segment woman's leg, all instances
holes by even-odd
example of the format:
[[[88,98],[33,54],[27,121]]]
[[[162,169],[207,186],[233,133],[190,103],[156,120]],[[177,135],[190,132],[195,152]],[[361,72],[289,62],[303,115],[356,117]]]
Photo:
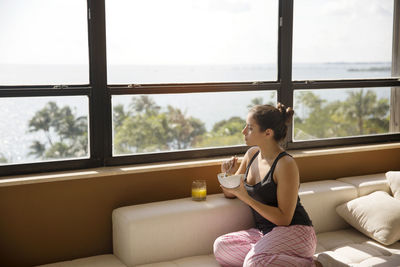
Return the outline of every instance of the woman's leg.
[[[216,259],[220,264],[222,266],[230,266],[228,267],[242,266],[245,258],[247,254],[257,241],[258,242],[262,237],[263,235],[258,229],[252,228],[247,230],[230,233],[219,237],[215,240],[214,245],[214,254]]]
[[[270,232],[264,236],[261,240],[256,243],[246,256],[243,266],[249,267],[270,266],[300,267],[302,266],[307,267],[314,266],[313,259],[313,254],[315,253],[316,245],[316,236],[313,227],[310,226],[294,225],[293,226],[283,227],[284,226],[276,227]]]

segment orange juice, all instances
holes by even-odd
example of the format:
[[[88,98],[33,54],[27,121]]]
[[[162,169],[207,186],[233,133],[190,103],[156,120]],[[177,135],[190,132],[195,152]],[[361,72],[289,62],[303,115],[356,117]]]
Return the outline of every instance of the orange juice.
[[[204,180],[194,180],[192,183],[192,199],[196,201],[206,200],[207,191],[206,188],[206,181]]]
[[[207,192],[206,188],[193,188],[192,191],[192,199],[195,200],[205,200],[206,198]]]

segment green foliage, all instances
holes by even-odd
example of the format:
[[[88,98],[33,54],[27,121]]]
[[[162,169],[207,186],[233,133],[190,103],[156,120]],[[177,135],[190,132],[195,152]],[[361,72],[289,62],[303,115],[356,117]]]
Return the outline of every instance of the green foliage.
[[[141,96],[139,97],[134,97],[127,109],[122,105],[118,105],[114,107],[113,117],[114,129],[114,153],[119,154],[126,154],[152,152],[207,147],[236,145],[243,144],[243,136],[241,132],[245,124],[245,120],[238,117],[231,117],[230,119],[220,121],[215,124],[210,132],[206,131],[204,123],[200,120],[196,118],[188,116],[179,109],[168,105],[164,111],[148,96]],[[258,98],[251,101],[255,103],[262,103],[262,98]]]
[[[264,101],[262,97],[257,97],[251,100],[251,103],[246,107],[249,109],[256,105],[264,105],[264,104],[276,106],[274,105],[276,104],[274,100],[275,96],[275,92],[272,92],[270,95],[270,99],[268,101]]]
[[[119,155],[126,154],[176,150],[195,148],[229,146],[243,144],[242,130],[245,124],[244,118],[234,117],[214,123],[211,132],[206,132],[205,123],[196,118],[187,115],[181,110],[172,106],[162,108],[156,104],[150,96],[133,97],[131,103],[126,107],[122,105],[116,105],[113,109],[114,153]],[[335,101],[329,102],[310,92],[302,92],[298,94],[296,99],[306,111],[306,116],[300,117],[296,115],[294,132],[296,140],[305,140],[382,133],[388,132],[389,124],[388,110],[389,106],[387,99],[378,99],[373,91],[361,89],[362,90],[352,90],[344,102]],[[39,110],[29,122],[29,132],[43,132],[46,137],[46,143],[36,140],[32,142],[30,154],[43,159],[57,158],[78,157],[87,155],[88,143],[87,121],[86,117],[77,117],[68,106],[61,108],[53,102],[49,102],[43,109]],[[253,98],[248,107],[264,103],[262,98]],[[8,160],[0,153],[0,163]],[[273,104],[271,99],[268,104]]]
[[[347,100],[343,106],[343,110],[338,110],[341,114],[346,120],[348,122],[353,125],[351,135],[375,134],[377,133],[388,132],[389,122],[385,117],[389,108],[388,99],[382,99],[378,101],[375,93],[369,90],[365,92],[363,89],[359,90],[350,92]]]
[[[162,111],[149,96],[142,96],[133,98],[128,111],[125,111],[123,106],[119,105],[114,108],[114,149],[116,154],[137,153],[182,149],[184,149],[192,147],[196,139],[206,132],[204,124],[198,119],[188,116],[180,110],[171,106],[167,106],[167,110]]]
[[[388,114],[389,106],[387,98],[378,100],[376,94],[370,90],[359,89],[350,91],[346,100],[342,102],[338,101],[334,101],[329,103],[311,92],[301,92],[298,98],[299,102],[305,107],[308,114],[307,118],[301,119],[298,117],[295,118],[295,129],[294,134],[296,140],[307,140],[321,138],[343,137],[370,134],[386,133],[389,129],[389,121]]]
[[[231,118],[227,120],[223,120],[214,124],[212,131],[214,133],[222,136],[223,135],[233,135],[237,133],[241,133],[242,130],[246,122],[245,120],[239,117],[231,117]]]
[[[223,136],[214,135],[211,133],[207,133],[201,137],[194,145],[195,148],[212,147],[231,146],[238,145],[242,145],[244,139],[242,134],[241,133],[237,133],[233,135]]]
[[[167,142],[167,136],[166,132],[167,122],[164,114],[153,115],[137,114],[134,116],[130,116],[124,119],[121,126],[115,129],[115,135],[114,145],[115,153],[119,154],[134,153],[138,153],[163,150],[168,149]]]
[[[167,119],[168,123],[169,132],[169,144],[172,149],[185,149],[189,148],[193,145],[193,141],[198,137],[205,133],[206,131],[203,121],[202,123],[198,118],[188,117],[180,110],[168,105],[168,110],[166,114]]]
[[[246,107],[249,109],[256,105],[262,105],[263,103],[263,99],[262,97],[259,97],[252,99],[250,104]]]
[[[242,130],[245,124],[245,120],[239,117],[232,117],[227,120],[223,120],[214,124],[212,131],[202,136],[195,145],[195,147],[212,147],[223,146],[238,145],[243,144],[243,139]]]
[[[208,147],[236,145],[243,144],[243,139],[242,130],[245,124],[244,118],[235,117],[215,123],[211,131],[207,132],[203,122],[196,118],[188,116],[179,109],[168,105],[164,111],[148,96],[141,96],[139,97],[134,97],[127,109],[122,105],[118,105],[114,107],[113,117],[114,129],[114,153],[121,155],[122,154],[140,153]],[[262,98],[257,98],[252,100],[252,104],[262,104]]]
[[[88,142],[87,118],[84,116],[78,117],[74,114],[69,106],[65,106],[62,108],[58,107],[55,102],[48,102],[43,109],[36,112],[29,122],[29,132],[43,132],[46,137],[46,141],[43,143],[35,139],[30,147],[29,154],[41,159],[54,159],[87,156]]]
[[[298,138],[300,134],[301,139],[307,139],[324,138],[328,137],[330,130],[330,109],[323,107],[326,101],[321,99],[313,93],[309,92],[301,92],[298,98],[299,102],[303,104],[308,110],[309,116],[302,121],[297,117],[295,121],[295,130],[294,135]]]

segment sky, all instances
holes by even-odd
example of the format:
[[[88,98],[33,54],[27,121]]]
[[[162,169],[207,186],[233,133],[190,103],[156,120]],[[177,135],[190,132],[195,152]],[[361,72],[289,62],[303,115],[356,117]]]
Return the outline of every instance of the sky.
[[[278,8],[278,0],[106,0],[107,58],[109,64],[160,65],[236,64],[253,64],[276,63],[277,58]],[[393,8],[393,0],[294,0],[293,62],[360,62],[391,61],[391,53]],[[0,64],[88,64],[86,1],[79,0],[0,0]]]

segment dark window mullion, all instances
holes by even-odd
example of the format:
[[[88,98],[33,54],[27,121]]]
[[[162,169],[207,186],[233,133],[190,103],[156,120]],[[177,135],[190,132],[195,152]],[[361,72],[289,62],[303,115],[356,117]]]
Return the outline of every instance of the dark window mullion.
[[[106,165],[120,165],[144,163],[150,163],[166,161],[184,160],[193,159],[206,158],[238,154],[244,154],[248,150],[248,146],[233,146],[229,147],[221,147],[217,149],[213,148],[206,148],[189,150],[179,151],[158,152],[138,154],[133,155],[121,156],[106,159]]]
[[[182,93],[196,93],[219,92],[252,91],[265,90],[275,90],[279,87],[279,83],[275,82],[257,82],[253,83],[231,83],[211,84],[213,83],[205,84],[171,84],[137,85],[130,86],[126,85],[118,85],[109,86],[111,94],[159,94]]]
[[[106,48],[105,4],[105,0],[88,0],[89,51],[90,73],[90,83],[92,87],[92,92],[89,103],[90,117],[90,146],[91,158],[96,161],[99,165],[103,165],[105,158],[111,156],[111,99],[108,93],[107,84]]]
[[[95,162],[89,159],[65,159],[63,160],[57,160],[55,161],[51,160],[43,162],[15,164],[5,165],[0,165],[0,180],[3,176],[14,175],[19,175],[33,173],[37,173],[42,172],[40,173],[55,171],[64,171],[78,169],[91,168],[99,166]]]
[[[279,7],[278,52],[278,79],[281,85],[278,94],[278,102],[280,102],[287,106],[293,107],[293,95],[292,72],[292,47],[293,43],[292,39],[293,33],[293,0],[280,0],[279,3]],[[285,141],[286,144],[292,142],[292,125],[290,125],[288,129],[288,134]]]
[[[339,146],[359,145],[368,144],[387,143],[396,142],[400,142],[400,134],[394,133],[396,134],[392,134],[388,134],[372,135],[354,136],[335,138],[318,139],[307,141],[299,141],[293,142],[288,145],[288,149],[297,149],[318,148]]]
[[[0,97],[24,97],[47,96],[65,96],[86,95],[90,95],[90,87],[83,87],[79,88],[77,87],[69,88],[71,87],[60,89],[52,88],[48,87],[38,88],[39,87],[34,88],[24,87],[12,87],[7,88],[0,88]]]
[[[297,81],[293,82],[293,90],[302,89],[320,89],[343,88],[349,88],[372,87],[383,87],[400,86],[400,81],[397,79],[371,79],[367,80],[327,80],[321,81],[323,80],[315,81]]]
[[[399,49],[400,41],[400,0],[394,0],[394,8],[393,29],[392,52],[392,77],[400,77],[400,47]],[[390,114],[390,127],[389,125],[390,132],[400,132],[400,104],[399,106],[400,98],[400,85],[396,85],[391,88],[390,107],[391,105]]]

